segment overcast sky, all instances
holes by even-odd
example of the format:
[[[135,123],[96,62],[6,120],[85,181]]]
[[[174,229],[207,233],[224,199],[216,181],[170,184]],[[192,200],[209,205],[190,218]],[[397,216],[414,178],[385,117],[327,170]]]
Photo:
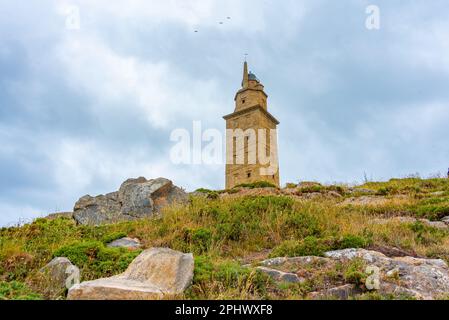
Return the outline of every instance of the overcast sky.
[[[69,0],[0,0],[0,226],[57,211],[69,211],[80,196],[87,194],[95,195],[117,190],[122,181],[130,177],[166,177],[190,191],[200,187],[220,189],[224,187],[224,165],[173,165],[169,159],[171,130],[178,128],[191,129],[193,120],[201,120],[203,128],[215,128],[225,131],[222,116],[234,110],[234,95],[241,82],[243,55],[248,52],[249,67],[263,83],[269,98],[269,110],[279,121],[280,174],[282,183],[315,180],[326,183],[363,181],[364,173],[371,179],[386,179],[419,173],[423,176],[446,172],[449,162],[449,7],[448,0],[416,1],[313,0],[307,1],[227,1]],[[380,30],[368,30],[365,25],[367,5],[376,4],[380,10]],[[80,29],[73,28],[73,5],[79,9]]]

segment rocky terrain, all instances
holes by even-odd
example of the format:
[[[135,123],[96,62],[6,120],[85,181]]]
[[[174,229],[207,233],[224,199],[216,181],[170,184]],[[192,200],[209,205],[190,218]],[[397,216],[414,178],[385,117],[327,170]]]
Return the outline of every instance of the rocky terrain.
[[[73,218],[78,224],[97,225],[132,220],[143,218],[148,218],[159,213],[161,208],[176,202],[187,202],[187,194],[180,188],[173,185],[172,181],[164,178],[160,178],[147,180],[143,176],[136,179],[129,179],[122,183],[118,191],[112,192],[105,195],[98,195],[94,197],[87,195],[80,198],[75,204],[73,212],[55,213],[50,215],[51,218],[62,216]]]
[[[199,190],[188,194],[167,179],[162,178],[152,179],[139,178],[126,180],[116,192],[93,197],[85,196],[76,201],[73,212],[51,214],[26,225],[0,229],[0,299],[313,299],[449,299],[449,180],[412,178],[366,183],[360,186],[324,185],[313,182],[303,182],[278,189],[264,183],[245,185],[229,190]]]

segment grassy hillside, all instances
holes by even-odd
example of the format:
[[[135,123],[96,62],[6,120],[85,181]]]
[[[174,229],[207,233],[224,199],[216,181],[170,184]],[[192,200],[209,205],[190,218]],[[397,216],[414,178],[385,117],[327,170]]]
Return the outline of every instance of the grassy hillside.
[[[274,283],[264,275],[241,265],[269,257],[313,255],[319,256],[328,250],[346,248],[358,248],[395,247],[414,255],[449,260],[449,232],[444,229],[433,228],[421,222],[402,222],[394,219],[386,223],[375,223],[378,219],[396,216],[411,216],[436,220],[449,215],[449,179],[412,179],[394,179],[387,182],[369,183],[353,188],[312,184],[297,189],[291,196],[275,194],[239,196],[238,189],[223,197],[223,193],[206,191],[209,197],[192,196],[189,205],[166,208],[161,218],[96,227],[76,225],[68,218],[38,219],[24,226],[0,229],[0,299],[49,299],[64,298],[64,292],[53,292],[39,276],[38,270],[56,256],[65,256],[80,268],[83,281],[113,275],[123,271],[140,252],[114,248],[106,248],[105,244],[120,237],[127,236],[139,238],[145,247],[162,246],[185,252],[193,252],[195,257],[195,272],[193,286],[180,298],[195,299],[226,299],[231,298],[254,299],[260,298],[281,299],[301,299],[309,292],[319,289],[328,277],[336,277],[344,283],[359,282],[363,274],[363,266],[353,263],[340,266],[334,270],[316,273],[306,283],[290,285]],[[367,294],[366,298],[391,298]],[[334,197],[324,196],[332,190]]]

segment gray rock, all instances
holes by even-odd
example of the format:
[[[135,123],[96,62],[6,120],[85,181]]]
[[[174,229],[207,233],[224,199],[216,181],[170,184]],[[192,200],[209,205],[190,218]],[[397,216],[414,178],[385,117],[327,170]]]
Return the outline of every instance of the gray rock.
[[[142,177],[135,179],[128,179],[121,185],[119,191],[93,197],[88,195],[79,199],[75,205],[73,214],[74,218],[79,224],[96,225],[112,223],[150,217],[160,212],[163,207],[170,205],[176,202],[182,202],[187,201],[188,197],[186,193],[181,189],[173,185],[169,179],[162,178],[147,180]]]
[[[430,221],[426,219],[420,219],[423,223],[429,225],[427,226],[433,227],[439,229],[447,229],[448,227],[448,226],[445,222],[441,221]]]
[[[360,292],[361,291],[356,289],[355,285],[351,284],[348,284],[340,286],[322,290],[321,291],[313,292],[309,294],[309,298],[319,300],[319,299],[332,298],[336,298],[340,300],[346,300],[350,297],[360,293]]]
[[[327,195],[335,198],[342,198],[343,196],[339,193],[335,191],[331,191],[327,192]]]
[[[109,247],[119,247],[131,249],[137,249],[141,247],[141,244],[139,240],[135,238],[124,237],[124,238],[119,239],[115,240],[108,244],[106,245]]]
[[[443,218],[442,217],[441,221],[446,224],[449,225],[449,216],[447,216]]]
[[[408,297],[419,300],[423,300],[427,298],[421,294],[417,291],[416,290],[403,287],[394,283],[389,283],[385,282],[381,287],[379,291],[382,294],[391,294],[398,297]]]
[[[379,252],[362,249],[345,249],[327,252],[326,251],[325,256],[338,261],[351,260],[357,258],[363,259],[368,265],[378,267],[381,272],[380,286],[379,290],[382,292],[396,293],[401,290],[406,294],[405,289],[412,293],[415,297],[419,297],[423,299],[436,299],[442,296],[449,294],[449,270],[446,262],[440,259],[426,259],[410,257],[398,257],[390,258]],[[387,275],[392,269],[397,274],[401,285],[399,289],[391,283]]]
[[[323,265],[328,264],[331,260],[327,258],[314,256],[302,256],[298,257],[278,257],[264,260],[260,262],[261,265],[266,267],[277,266],[282,266],[287,264],[292,265],[300,266],[301,267],[313,265]]]
[[[285,282],[294,283],[303,282],[304,280],[305,279],[299,277],[295,274],[291,273],[288,273],[278,270],[260,266],[256,268],[256,269],[266,274],[272,278],[274,280],[280,282]]]
[[[73,219],[73,212],[55,212],[57,213],[52,213],[46,216],[45,219],[52,220],[56,219],[61,218]]]
[[[153,248],[144,251],[130,264],[125,272],[116,276],[84,282],[74,286],[70,289],[67,298],[71,300],[146,300],[161,299],[167,296],[182,294],[191,284],[193,277],[194,262],[192,253],[186,254],[166,248]]]
[[[431,221],[427,219],[417,219],[413,217],[403,216],[398,216],[400,217],[384,218],[379,218],[371,220],[372,223],[377,224],[387,224],[392,222],[407,223],[413,223],[420,222],[423,224],[427,225],[427,226],[439,229],[447,229],[448,225],[442,221]]]
[[[117,196],[118,196],[117,192],[113,192],[105,195],[101,195],[94,197],[88,195],[84,196],[77,201],[74,207],[74,211],[73,216],[77,223],[85,225],[96,225],[108,223],[112,223],[130,219],[131,217],[123,216],[120,211],[121,206]]]
[[[80,273],[79,268],[72,264],[68,258],[62,257],[56,257],[47,264],[47,265],[40,269],[41,273],[48,282],[47,286],[50,286],[52,290],[60,290],[65,288],[69,288],[74,285],[79,283],[80,278]]]
[[[154,204],[152,197],[153,193],[161,189],[165,190],[167,192],[171,189],[172,185],[170,180],[162,178],[147,181],[145,178],[141,177],[137,179],[128,179],[121,185],[118,192],[120,201],[122,203],[121,212],[122,214],[137,217],[150,216],[153,214]]]
[[[370,189],[362,188],[353,188],[352,191],[355,192],[363,194],[374,194],[377,192],[375,191]]]

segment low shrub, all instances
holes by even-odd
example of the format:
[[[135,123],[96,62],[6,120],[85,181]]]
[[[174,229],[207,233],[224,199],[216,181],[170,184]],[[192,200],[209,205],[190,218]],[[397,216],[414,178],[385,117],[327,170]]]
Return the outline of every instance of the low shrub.
[[[356,235],[352,235],[351,234],[347,235],[344,235],[337,245],[338,249],[357,248],[364,248],[371,244],[372,243],[372,239],[370,238]]]
[[[199,228],[195,229],[185,229],[185,237],[186,241],[190,244],[190,251],[195,253],[200,254],[207,251],[210,247],[212,240],[212,230],[205,228]]]
[[[141,252],[140,250],[130,251],[125,248],[112,248],[106,247],[101,241],[80,241],[63,247],[55,251],[53,255],[55,257],[67,257],[70,261],[81,269],[84,280],[89,280],[102,277],[114,275],[123,272],[137,255]]]
[[[352,283],[361,286],[359,285],[364,285],[368,276],[365,272],[366,265],[363,259],[355,259],[351,261],[348,265],[344,266],[344,278],[346,282]]]
[[[240,184],[234,187],[235,188],[247,188],[251,189],[258,188],[277,188],[277,186],[269,182],[265,181],[259,181],[257,182]]]
[[[268,276],[256,270],[254,270],[241,266],[237,261],[229,261],[213,262],[212,258],[205,256],[196,256],[195,263],[193,285],[187,294],[194,298],[198,298],[207,299],[216,296],[224,288],[229,288],[229,290],[237,290],[240,295],[244,296],[248,295],[262,298],[266,291],[266,287],[271,281]]]
[[[38,300],[42,299],[41,295],[32,291],[27,285],[22,282],[17,281],[5,282],[1,281],[0,284],[0,300]]]

